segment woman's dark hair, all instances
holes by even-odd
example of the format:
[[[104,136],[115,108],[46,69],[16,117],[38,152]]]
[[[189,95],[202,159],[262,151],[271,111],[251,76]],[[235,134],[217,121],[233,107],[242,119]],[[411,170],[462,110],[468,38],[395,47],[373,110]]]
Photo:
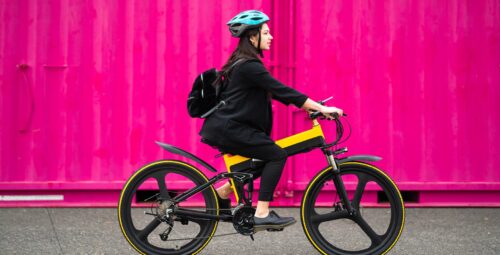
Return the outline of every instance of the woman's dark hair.
[[[218,73],[216,78],[214,82],[214,86],[217,87],[220,83],[221,85],[223,80],[228,78],[234,63],[239,59],[248,60],[257,60],[262,62],[258,56],[262,54],[262,50],[258,50],[257,48],[253,46],[250,40],[251,36],[259,35],[261,26],[256,28],[250,29],[244,32],[240,38],[237,48],[233,52],[226,63],[223,67]]]

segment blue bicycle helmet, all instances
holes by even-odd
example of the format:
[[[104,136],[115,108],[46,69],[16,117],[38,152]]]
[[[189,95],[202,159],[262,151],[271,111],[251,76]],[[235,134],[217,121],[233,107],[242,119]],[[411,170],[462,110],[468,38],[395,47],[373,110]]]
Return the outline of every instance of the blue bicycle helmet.
[[[269,21],[269,17],[265,14],[259,11],[255,10],[248,10],[240,13],[230,20],[227,24],[231,33],[233,37],[240,37],[246,30],[258,27],[265,22]]]

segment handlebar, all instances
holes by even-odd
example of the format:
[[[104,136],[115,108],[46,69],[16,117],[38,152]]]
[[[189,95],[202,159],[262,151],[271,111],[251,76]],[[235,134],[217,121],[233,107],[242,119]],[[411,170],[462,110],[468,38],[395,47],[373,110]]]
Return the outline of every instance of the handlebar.
[[[322,113],[318,111],[315,111],[311,113],[310,112],[309,116],[311,120],[313,120],[319,117],[327,117],[322,114]],[[334,113],[329,115],[335,119],[338,119],[339,117],[338,113]],[[344,112],[342,116],[348,116]]]
[[[344,134],[344,131],[343,124],[340,120],[340,117],[338,113],[334,113],[329,115],[334,118],[332,119],[335,121],[336,127],[336,138],[334,142],[325,145],[324,147],[331,147],[338,144],[342,138]],[[325,118],[328,116],[326,116],[322,113],[318,111],[314,111],[309,114],[309,119],[314,120],[321,117]],[[332,99],[332,97],[330,97],[326,99],[321,101],[318,101],[319,104],[323,105],[328,101]],[[346,141],[349,137],[350,135],[350,131],[349,134],[342,142]],[[347,116],[347,114],[343,113],[342,116]],[[349,124],[349,128],[350,126],[349,122],[347,122]]]
[[[322,113],[318,111],[314,111],[309,115],[312,120],[313,120],[323,115]],[[331,96],[323,100],[318,101],[317,103],[323,105],[325,105],[325,103],[334,98]],[[335,119],[339,119],[337,118],[339,117],[337,113],[333,113],[335,114],[331,114],[329,115]],[[347,114],[343,113],[343,116],[347,116]],[[326,115],[325,117],[327,117]]]

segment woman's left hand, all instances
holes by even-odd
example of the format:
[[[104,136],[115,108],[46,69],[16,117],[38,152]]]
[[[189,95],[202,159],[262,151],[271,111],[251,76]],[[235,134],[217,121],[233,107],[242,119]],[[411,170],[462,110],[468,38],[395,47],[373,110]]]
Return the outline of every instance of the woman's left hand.
[[[334,119],[334,118],[333,114],[337,113],[339,117],[343,115],[343,110],[339,108],[335,107],[333,107],[325,106],[314,101],[309,98],[308,98],[303,105],[302,108],[309,112],[312,111],[317,111],[321,112],[324,116],[330,120]]]
[[[334,117],[333,114],[338,114],[338,116],[342,116],[343,114],[343,110],[339,108],[335,107],[323,106],[322,108],[321,106],[320,112],[326,117],[330,120],[335,118]]]

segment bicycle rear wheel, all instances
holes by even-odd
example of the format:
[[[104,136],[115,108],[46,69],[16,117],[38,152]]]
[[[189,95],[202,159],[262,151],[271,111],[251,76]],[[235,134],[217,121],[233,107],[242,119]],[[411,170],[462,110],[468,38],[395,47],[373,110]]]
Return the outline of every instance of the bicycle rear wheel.
[[[346,185],[351,205],[355,208],[355,215],[350,215],[341,201],[333,181],[333,173],[331,167],[320,172],[308,186],[304,195],[301,206],[301,219],[303,228],[311,244],[322,254],[385,254],[395,245],[402,232],[405,218],[404,205],[401,195],[397,187],[391,179],[379,169],[371,165],[358,162],[347,162],[339,165],[340,177]],[[350,193],[351,187],[356,190]],[[375,208],[364,208],[370,206]]]
[[[210,241],[216,230],[218,221],[213,220],[199,219],[191,217],[180,217],[172,213],[172,210],[180,208],[193,211],[217,215],[218,211],[215,191],[212,187],[200,192],[177,204],[171,202],[181,194],[190,189],[203,184],[208,181],[205,175],[191,165],[178,161],[158,161],[145,166],[136,172],[126,183],[121,193],[118,208],[118,217],[122,232],[128,242],[134,249],[143,254],[195,254],[202,250]]]

